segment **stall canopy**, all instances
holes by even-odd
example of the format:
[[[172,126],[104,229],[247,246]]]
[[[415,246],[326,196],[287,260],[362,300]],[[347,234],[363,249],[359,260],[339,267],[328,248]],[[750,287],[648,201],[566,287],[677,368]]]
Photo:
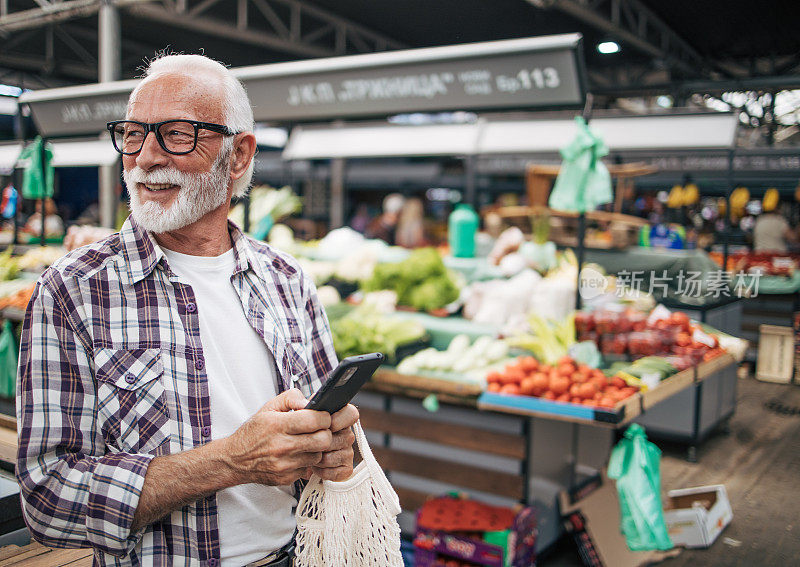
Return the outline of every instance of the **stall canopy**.
[[[450,155],[523,154],[543,154],[554,153],[569,143],[575,132],[573,119],[527,119],[523,120],[481,120],[471,124],[410,126],[390,125],[349,125],[338,127],[293,128],[283,155],[284,159],[305,159]],[[599,134],[611,151],[656,150],[733,149],[738,119],[734,113],[698,114],[594,118],[591,128]]]
[[[283,153],[284,159],[311,159],[365,157],[434,156],[449,156],[471,155],[475,152],[479,130],[473,123],[453,125],[403,126],[393,125],[358,126],[337,128],[333,127],[322,127],[312,128],[300,126],[294,128]]]
[[[109,140],[83,140],[79,141],[55,141],[51,142],[53,150],[53,167],[92,167],[115,164],[119,156]],[[21,167],[25,165],[22,160],[17,161],[23,146],[19,143],[0,145],[0,172],[7,173],[15,167]]]

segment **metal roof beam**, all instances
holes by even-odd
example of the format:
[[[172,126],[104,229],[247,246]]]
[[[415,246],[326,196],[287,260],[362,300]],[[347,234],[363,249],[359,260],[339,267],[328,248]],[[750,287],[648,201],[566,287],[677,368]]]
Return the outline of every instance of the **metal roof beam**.
[[[649,55],[663,59],[669,65],[691,75],[708,76],[714,71],[721,71],[731,75],[729,69],[720,69],[709,62],[653,12],[638,0],[615,0],[595,2],[590,4],[585,0],[526,0],[537,7],[547,9],[555,8],[609,34]]]
[[[79,80],[86,81],[96,80],[97,76],[96,70],[92,69],[81,63],[61,62],[55,62],[45,56],[34,56],[18,54],[11,54],[3,52],[0,56],[0,66],[11,67],[17,69],[25,69],[46,75],[50,75],[56,68],[62,73]]]
[[[154,1],[152,0],[64,0],[59,2],[40,2],[39,8],[9,12],[6,4],[4,14],[0,15],[0,37],[6,36],[11,32],[40,27],[46,25],[89,16],[97,13],[103,3],[110,2],[119,7],[123,7],[133,4]]]
[[[390,48],[398,49],[406,46],[399,42],[339,16],[295,0],[238,0],[235,13],[230,21],[223,19],[217,14],[211,16],[209,12],[220,0],[202,0],[193,4],[187,0],[175,3],[170,0],[162,0],[162,5],[152,4],[131,6],[128,11],[134,15],[196,32],[203,33],[242,43],[280,50],[293,55],[305,57],[325,57],[357,52],[381,51]],[[268,29],[253,26],[253,18],[247,16],[252,6],[252,12],[261,16]],[[319,30],[333,31],[330,38]],[[302,23],[306,26],[306,34],[302,34]]]
[[[597,86],[593,88],[593,93],[599,96],[621,97],[648,96],[663,94],[674,94],[678,93],[687,94],[701,93],[706,94],[721,94],[725,92],[740,91],[777,91],[795,89],[800,89],[800,75],[784,76],[769,76],[741,79],[692,81],[676,82],[669,83],[665,82],[648,84],[634,84],[610,86]]]

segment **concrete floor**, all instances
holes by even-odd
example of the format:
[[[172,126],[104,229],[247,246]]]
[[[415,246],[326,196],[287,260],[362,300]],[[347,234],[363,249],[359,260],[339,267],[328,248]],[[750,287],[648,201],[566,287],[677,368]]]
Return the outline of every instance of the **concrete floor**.
[[[660,563],[664,567],[756,567],[800,566],[800,386],[772,384],[746,378],[739,380],[737,409],[729,424],[729,431],[714,434],[699,447],[697,464],[685,461],[686,447],[655,441],[662,450],[662,490],[713,484],[725,484],[733,510],[733,520],[709,549],[685,550],[678,556]],[[562,540],[554,551],[539,562],[540,567],[578,567],[582,564],[571,542]],[[777,402],[783,412],[767,408]]]

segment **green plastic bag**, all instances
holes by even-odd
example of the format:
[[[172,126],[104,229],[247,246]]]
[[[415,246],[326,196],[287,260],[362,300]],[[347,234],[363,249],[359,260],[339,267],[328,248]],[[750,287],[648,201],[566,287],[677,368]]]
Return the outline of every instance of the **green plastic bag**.
[[[621,510],[621,530],[625,537],[629,548],[633,551],[658,550],[667,550],[674,547],[669,537],[664,519],[660,490],[660,461],[661,451],[652,443],[647,440],[644,429],[639,424],[633,424],[626,431],[622,440],[617,443],[611,454],[608,470],[608,477],[615,479]]]
[[[52,164],[53,152],[50,144],[43,144],[42,137],[38,136],[20,153],[20,158],[28,161],[23,174],[22,196],[27,199],[36,199],[49,198],[53,196],[54,178],[54,168]],[[44,153],[45,183],[43,183],[42,164],[42,152],[44,147]]]
[[[8,398],[13,398],[16,393],[16,386],[18,359],[17,354],[18,350],[15,341],[13,328],[10,322],[6,320],[3,325],[2,331],[0,334],[0,396]]]
[[[548,204],[553,209],[565,211],[585,212],[594,210],[600,205],[612,202],[613,198],[610,173],[600,159],[608,153],[608,149],[600,138],[591,131],[583,118],[579,116],[575,118],[579,133],[570,144],[560,150],[563,160],[562,166],[551,193]]]

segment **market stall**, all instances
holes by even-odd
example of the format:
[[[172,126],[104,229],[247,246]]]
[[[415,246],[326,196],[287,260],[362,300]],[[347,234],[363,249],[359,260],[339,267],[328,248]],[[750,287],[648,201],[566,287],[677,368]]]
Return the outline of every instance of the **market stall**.
[[[325,300],[339,356],[379,349],[389,360],[356,400],[376,455],[387,470],[403,504],[402,526],[407,533],[414,533],[414,512],[428,497],[457,489],[501,506],[519,502],[534,505],[539,515],[539,550],[549,547],[562,534],[557,497],[603,469],[620,430],[635,421],[666,434],[676,428],[693,445],[724,421],[735,406],[736,358],[741,356],[742,342],[681,313],[653,307],[653,298],[619,302],[612,299],[592,311],[573,313],[576,265],[568,252],[556,252],[557,264],[536,274],[527,269],[508,275],[486,259],[442,257],[432,249],[407,251],[366,239],[342,228],[313,244],[284,241],[314,277]],[[341,289],[350,302],[342,303],[328,292]],[[348,274],[355,280],[349,289],[341,284]],[[457,281],[461,291],[453,295],[450,287]],[[683,414],[669,406],[678,400]],[[622,350],[618,352],[619,338],[626,339]]]

